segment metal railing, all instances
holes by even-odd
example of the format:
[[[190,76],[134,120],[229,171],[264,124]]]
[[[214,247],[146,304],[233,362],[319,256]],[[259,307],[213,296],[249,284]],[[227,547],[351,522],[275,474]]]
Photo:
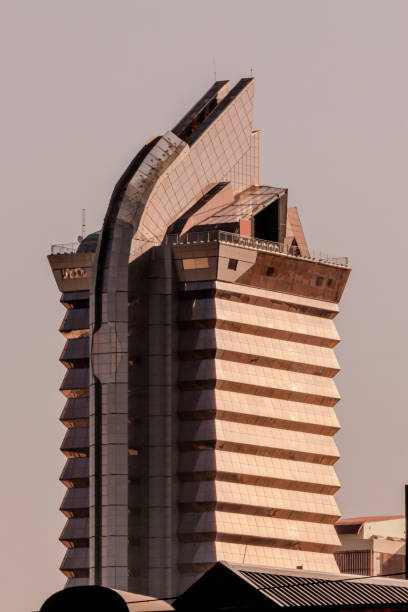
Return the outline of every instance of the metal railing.
[[[71,242],[73,243],[57,244],[51,245],[51,253],[52,255],[63,254],[71,254],[76,253],[77,249],[78,249],[79,243],[77,242]]]
[[[341,257],[333,256],[323,252],[315,250],[309,250],[309,256],[302,255],[297,247],[293,247],[286,245],[257,238],[244,236],[242,235],[220,230],[209,230],[211,231],[191,232],[183,235],[175,234],[170,234],[166,236],[166,244],[171,246],[180,245],[190,245],[215,242],[234,245],[256,250],[285,255],[291,257],[295,257],[343,267],[349,267],[349,259],[346,257]]]
[[[349,259],[346,257],[341,257],[333,256],[318,250],[309,250],[309,256],[302,255],[299,249],[284,244],[246,236],[221,230],[209,230],[211,231],[191,232],[183,235],[175,234],[170,234],[166,235],[165,243],[172,246],[177,245],[190,245],[217,242],[272,253],[305,259],[342,267],[349,267]],[[61,244],[55,244],[51,246],[51,254],[71,254],[76,253],[79,244],[76,242]]]

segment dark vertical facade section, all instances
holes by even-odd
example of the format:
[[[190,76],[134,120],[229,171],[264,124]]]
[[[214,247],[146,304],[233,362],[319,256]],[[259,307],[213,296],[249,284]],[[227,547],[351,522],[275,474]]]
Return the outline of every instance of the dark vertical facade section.
[[[61,244],[58,248],[59,253],[49,255],[49,261],[58,287],[62,293],[61,302],[66,307],[66,313],[59,330],[67,339],[59,360],[67,369],[60,388],[66,400],[60,419],[67,429],[60,449],[68,459],[60,476],[61,482],[68,488],[59,509],[68,518],[59,540],[68,548],[60,568],[68,579],[66,586],[80,586],[89,584],[89,283],[93,261],[97,234],[86,238],[77,251],[72,244],[69,250]]]
[[[117,222],[107,226],[101,241],[101,250],[96,273],[96,289],[93,294],[93,301],[91,325],[91,356],[92,362],[90,420],[90,492],[91,496],[90,521],[91,531],[90,548],[91,578],[92,584],[116,585],[123,589],[127,589],[128,567],[127,549],[128,545],[127,521],[128,517],[128,313],[128,273],[127,264],[132,227],[125,223]]]
[[[177,339],[176,316],[177,300],[173,285],[174,275],[171,252],[168,247],[152,248],[129,266],[129,506],[129,589],[138,592],[155,592],[160,584],[163,593],[172,593],[177,587],[177,540],[176,536],[177,518],[176,440],[177,436],[176,397],[177,360],[175,359]]]
[[[132,262],[129,267],[129,283],[128,308],[129,324],[128,349],[129,353],[128,362],[128,387],[129,391],[128,414],[128,433],[129,445],[128,468],[129,473],[128,482],[128,496],[129,510],[128,519],[129,541],[129,590],[137,591],[134,585],[139,585],[142,580],[143,572],[148,560],[148,554],[142,547],[142,541],[146,528],[147,520],[143,513],[143,504],[148,492],[148,486],[144,474],[148,467],[148,463],[145,451],[146,437],[147,433],[144,427],[144,422],[148,409],[148,387],[146,382],[148,377],[147,346],[147,338],[145,332],[147,325],[149,304],[146,277],[150,259],[150,252]],[[138,592],[146,592],[141,587]]]
[[[173,593],[177,586],[176,576],[177,560],[177,540],[176,536],[177,522],[176,510],[177,490],[176,470],[177,410],[176,384],[177,378],[177,331],[176,324],[177,308],[171,249],[169,247],[153,248],[147,279],[149,292],[148,297],[147,355],[148,367],[148,411],[146,415],[144,427],[147,433],[145,454],[148,458],[148,470],[143,472],[149,492],[143,503],[143,510],[147,523],[143,548],[148,549],[148,563],[145,569],[147,593],[154,592],[158,584],[163,585],[163,593]]]
[[[66,586],[74,586],[87,585],[89,577],[89,429],[89,291],[63,293],[61,300],[68,309],[60,330],[67,340],[59,360],[66,366],[67,371],[60,388],[67,399],[61,418],[67,430],[60,449],[67,458],[67,462],[60,479],[68,487],[60,508],[68,518],[59,540],[68,548],[60,568],[69,579]],[[67,467],[72,467],[76,472],[78,460],[81,464],[82,479],[78,481],[66,475]]]

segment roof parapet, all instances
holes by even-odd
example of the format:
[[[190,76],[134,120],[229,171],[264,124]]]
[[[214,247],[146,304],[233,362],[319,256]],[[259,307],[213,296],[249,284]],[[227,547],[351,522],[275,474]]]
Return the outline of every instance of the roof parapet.
[[[194,245],[195,244],[215,242],[223,243],[266,252],[307,260],[343,268],[350,268],[348,257],[343,257],[333,256],[317,250],[309,249],[309,256],[303,256],[297,251],[286,244],[268,241],[266,240],[220,230],[210,230],[201,232],[191,232],[182,235],[176,234],[168,234],[165,239],[165,244],[172,246]]]

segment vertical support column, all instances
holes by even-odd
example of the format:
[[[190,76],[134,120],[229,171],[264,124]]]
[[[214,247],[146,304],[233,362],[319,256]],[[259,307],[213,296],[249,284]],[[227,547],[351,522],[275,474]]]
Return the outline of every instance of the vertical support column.
[[[90,380],[89,419],[90,419],[89,438],[90,449],[89,462],[89,488],[90,494],[89,501],[90,505],[89,514],[90,538],[89,543],[89,563],[90,567],[89,574],[89,584],[102,586],[101,575],[101,505],[99,501],[101,497],[101,420],[99,410],[95,411],[95,406],[101,406],[101,386],[100,381],[93,376],[91,370]]]
[[[147,348],[148,370],[147,412],[145,418],[146,444],[145,448],[147,471],[145,475],[146,481],[147,497],[142,503],[146,526],[143,548],[147,553],[147,592],[162,597],[174,596],[177,583],[174,579],[177,555],[176,527],[177,523],[176,510],[176,453],[177,403],[175,399],[177,374],[176,344],[175,340],[176,328],[175,322],[176,316],[171,248],[163,246],[152,250],[152,258],[148,275],[148,313]]]
[[[97,259],[96,277],[91,302],[91,354],[90,455],[90,584],[100,584],[108,587],[127,590],[128,582],[128,257],[132,226],[117,220],[114,226],[107,226],[104,230]]]

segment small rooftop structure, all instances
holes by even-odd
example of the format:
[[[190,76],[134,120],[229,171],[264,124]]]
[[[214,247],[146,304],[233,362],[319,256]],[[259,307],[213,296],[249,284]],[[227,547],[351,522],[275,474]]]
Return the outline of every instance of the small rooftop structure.
[[[97,245],[100,233],[100,231],[96,231],[86,236],[79,244],[76,251],[78,253],[96,252]]]
[[[405,519],[405,515],[396,515],[392,516],[371,516],[352,518],[341,519],[336,522],[336,529],[339,534],[362,534],[362,537],[369,537],[369,535],[377,535],[381,537],[404,537]]]
[[[99,231],[91,233],[81,240],[78,237],[78,241],[75,242],[55,244],[51,245],[51,255],[68,255],[78,253],[94,253],[96,250],[99,237],[101,232]]]
[[[335,557],[341,572],[357,574],[373,575],[381,575],[402,572],[401,577],[405,576],[405,518],[402,514],[395,516],[371,516],[341,519],[335,525],[341,544],[341,548],[335,552]]]

